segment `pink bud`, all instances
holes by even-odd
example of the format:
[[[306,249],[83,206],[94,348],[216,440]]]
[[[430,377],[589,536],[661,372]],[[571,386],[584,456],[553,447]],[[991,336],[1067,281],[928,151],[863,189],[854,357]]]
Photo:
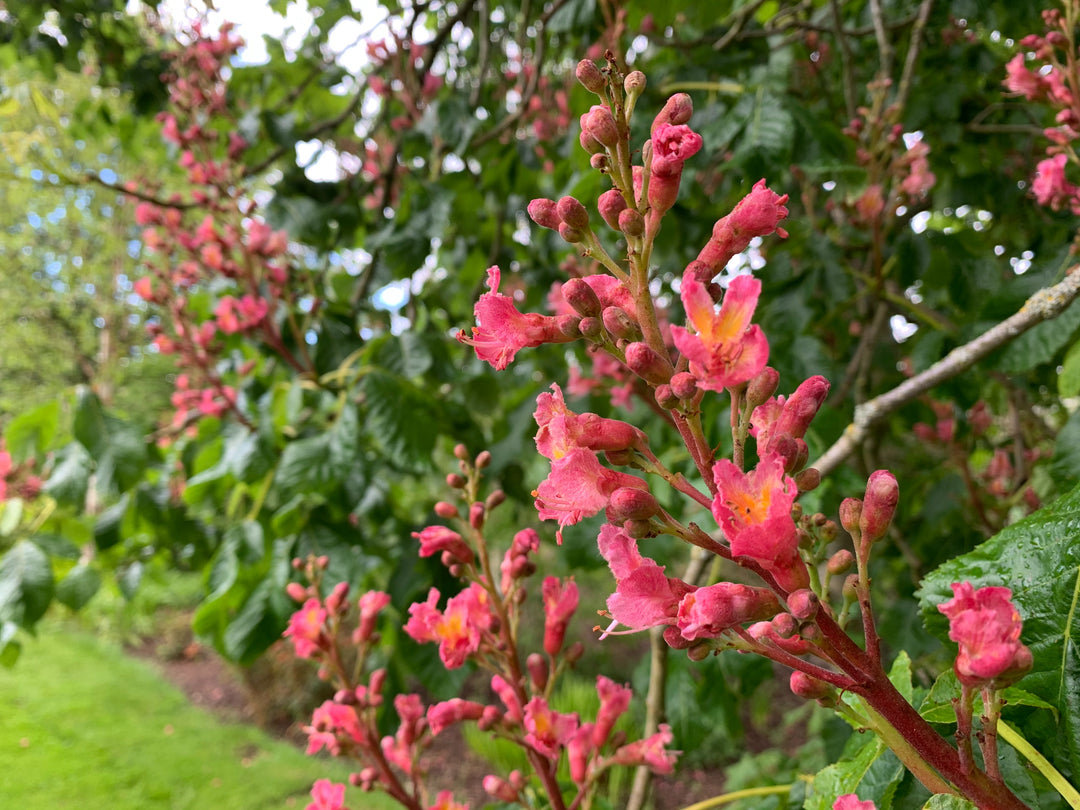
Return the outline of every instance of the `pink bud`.
[[[746,393],[746,399],[749,407],[755,408],[765,403],[775,392],[778,386],[779,374],[774,368],[766,366],[760,373],[749,381]]]
[[[818,469],[811,467],[800,471],[795,477],[795,483],[800,492],[809,492],[817,488],[821,481],[821,474]]]
[[[646,86],[647,82],[645,74],[641,71],[635,70],[628,74],[624,80],[624,91],[631,96],[636,96],[643,92]]]
[[[568,244],[578,244],[584,241],[585,237],[585,233],[581,230],[573,227],[562,221],[557,228],[559,234]]]
[[[602,313],[603,324],[609,333],[617,339],[621,338],[632,341],[641,339],[641,332],[635,320],[630,317],[626,311],[617,306],[609,306],[604,309]]]
[[[578,64],[575,71],[577,79],[581,85],[591,92],[597,94],[602,93],[606,84],[605,80],[598,66],[591,59],[583,59]]]
[[[444,501],[440,501],[435,504],[434,508],[435,514],[444,519],[451,519],[459,517],[459,513],[457,508],[454,504]]]
[[[650,131],[653,135],[659,127],[664,124],[677,125],[686,124],[691,118],[693,111],[693,105],[690,96],[684,93],[679,93],[670,97],[654,120]]]
[[[531,201],[527,208],[528,213],[530,217],[534,222],[542,227],[554,230],[558,229],[561,222],[557,209],[557,204],[552,200],[544,198],[539,198]]]
[[[779,613],[771,621],[772,628],[778,637],[785,639],[790,638],[795,635],[798,629],[798,623],[794,616],[789,613]]]
[[[812,617],[817,613],[819,606],[819,601],[817,596],[810,589],[800,589],[790,594],[787,598],[788,607],[792,615],[799,620],[806,620]]]
[[[308,590],[299,583],[291,582],[286,587],[286,594],[292,599],[297,602],[304,602],[308,596]]]
[[[585,317],[580,321],[579,326],[582,335],[588,339],[593,340],[598,339],[603,331],[604,327],[602,320],[598,317]]]
[[[472,528],[479,530],[483,527],[485,519],[485,511],[484,504],[480,502],[476,502],[470,505],[469,518],[469,522]]]
[[[660,511],[660,505],[654,496],[646,490],[628,487],[621,487],[613,492],[610,496],[606,514],[610,523],[620,524],[627,520],[648,520]]]
[[[839,509],[839,513],[841,524],[848,532],[854,536],[858,536],[860,532],[860,524],[863,507],[862,500],[855,498],[847,498],[842,501]]]
[[[543,693],[547,683],[548,675],[548,666],[543,656],[538,653],[531,653],[526,660],[526,667],[534,689],[538,693]]]
[[[696,378],[689,372],[681,372],[671,377],[671,390],[674,395],[680,399],[690,399],[694,397],[698,391]]]
[[[594,317],[600,315],[602,308],[600,300],[596,293],[584,279],[578,278],[573,278],[562,284],[561,291],[564,300],[578,313],[584,317]]]
[[[832,555],[829,559],[827,565],[828,572],[832,575],[839,575],[848,571],[854,563],[854,556],[850,550],[842,549]]]
[[[580,201],[571,196],[563,196],[556,205],[556,211],[560,219],[571,227],[583,231],[587,231],[590,225],[588,212]]]
[[[657,403],[663,408],[669,410],[679,406],[680,397],[676,396],[671,386],[667,384],[661,384],[656,387],[654,394]]]
[[[483,778],[482,786],[486,793],[502,802],[513,804],[518,803],[520,798],[519,793],[515,788],[506,781],[495,775],[488,775]]]
[[[628,208],[620,213],[618,219],[618,229],[627,236],[636,238],[642,236],[645,231],[645,223],[644,219],[638,211]]]
[[[586,131],[597,141],[607,147],[615,147],[619,142],[619,131],[611,109],[603,105],[596,105],[583,117],[582,129]]]
[[[795,695],[806,699],[819,700],[830,696],[833,690],[830,685],[803,672],[795,671],[790,675],[790,688]]]
[[[867,542],[874,542],[885,536],[897,506],[899,494],[897,481],[889,471],[879,470],[871,475],[868,482],[859,524],[863,539]]]
[[[674,370],[670,361],[651,348],[648,344],[641,342],[633,342],[626,346],[625,355],[626,364],[633,372],[653,385],[659,385],[670,382]]]
[[[579,142],[583,149],[591,155],[599,155],[605,153],[605,147],[598,141],[587,131],[583,129],[579,134]]]
[[[598,208],[602,217],[609,226],[615,230],[621,230],[619,223],[619,216],[623,211],[627,209],[627,204],[621,192],[617,189],[611,189],[599,195],[598,202]]]

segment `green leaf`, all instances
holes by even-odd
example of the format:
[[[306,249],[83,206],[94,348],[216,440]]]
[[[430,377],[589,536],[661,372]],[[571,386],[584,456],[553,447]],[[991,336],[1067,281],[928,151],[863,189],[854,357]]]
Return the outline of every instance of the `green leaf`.
[[[1063,490],[1070,487],[1080,478],[1080,410],[1076,410],[1069,418],[1056,437],[1054,451],[1050,467],[1050,474]]]
[[[15,639],[18,627],[14,622],[5,620],[0,622],[0,665],[10,669],[16,662],[21,651],[21,643]]]
[[[10,537],[19,527],[23,513],[23,502],[21,498],[14,498],[0,503],[0,537]]]
[[[1061,371],[1058,378],[1058,392],[1061,397],[1073,397],[1080,393],[1080,342],[1077,342],[1069,349],[1064,358]]]
[[[363,386],[367,396],[368,416],[366,425],[381,442],[389,454],[398,462],[410,466],[429,463],[439,433],[440,411],[438,404],[427,392],[405,380],[377,370],[366,377]]]
[[[59,401],[54,400],[16,416],[8,425],[4,432],[7,448],[16,462],[23,461],[47,450],[56,434],[59,420],[60,408]]]
[[[923,810],[977,810],[976,805],[965,799],[956,796],[945,794],[936,794],[923,806]]]
[[[142,563],[137,560],[127,565],[121,567],[116,571],[115,580],[121,593],[125,599],[129,601],[133,599],[137,591],[144,573],[144,567]]]
[[[997,366],[1006,373],[1023,373],[1051,361],[1060,349],[1067,345],[1080,324],[1080,301],[1075,301],[1056,318],[1039,324],[1012,342],[1000,355]]]
[[[1080,774],[1080,618],[1077,614],[1080,597],[1080,545],[1077,541],[1077,528],[1080,524],[1080,486],[1055,502],[1006,529],[972,551],[945,564],[924,579],[919,596],[927,628],[945,641],[948,625],[935,606],[951,597],[950,583],[969,581],[975,586],[1000,585],[1012,588],[1014,601],[1025,622],[1021,639],[1030,647],[1034,658],[1032,671],[1020,682],[1024,689],[1054,707],[1060,716],[1058,741],[1032,740],[1044,750],[1066,759],[1072,772]]]
[[[29,541],[22,541],[10,549],[0,561],[0,620],[11,621],[27,629],[31,628],[45,612],[52,598],[54,590],[54,579],[49,558],[37,545]]]
[[[99,589],[101,584],[101,575],[97,570],[84,564],[79,564],[70,570],[66,576],[58,583],[56,590],[56,599],[69,608],[76,611],[86,605]]]
[[[118,502],[107,508],[98,516],[94,524],[94,538],[95,544],[99,550],[105,550],[118,544],[122,541],[121,525],[128,510],[129,500],[129,493],[124,493]]]
[[[105,492],[114,489],[121,491],[129,489],[137,484],[148,462],[148,455],[144,433],[138,427],[106,413],[98,397],[88,389],[82,388],[78,394],[75,408],[73,430],[75,437],[87,450],[96,463],[96,480],[99,491]]]
[[[44,487],[44,492],[62,503],[81,508],[84,504],[89,478],[92,468],[93,462],[87,450],[78,442],[71,442],[59,454],[59,461],[53,469]]]
[[[886,751],[884,744],[875,736],[859,749],[852,758],[843,760],[827,767],[816,774],[812,784],[812,791],[804,805],[805,810],[831,810],[837,797],[849,793],[853,793],[867,775],[875,761]]]
[[[919,708],[920,713],[927,721],[935,723],[954,723],[956,719],[952,700],[960,698],[960,684],[953,669],[948,669],[939,676]],[[1008,687],[1001,693],[1007,707],[1020,706],[1049,709],[1057,718],[1057,711],[1052,704],[1025,690],[1015,687]],[[983,710],[981,693],[974,696],[974,716],[980,716]]]
[[[893,663],[888,675],[890,681],[908,702],[913,701],[912,670],[910,657],[905,650],[901,650]]]

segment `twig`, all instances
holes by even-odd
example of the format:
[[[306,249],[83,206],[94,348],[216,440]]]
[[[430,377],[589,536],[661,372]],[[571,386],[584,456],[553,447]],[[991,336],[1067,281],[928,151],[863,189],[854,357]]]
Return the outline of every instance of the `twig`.
[[[880,55],[880,64],[879,75],[884,76],[891,76],[892,70],[893,48],[888,35],[881,0],[871,0],[870,5],[875,35]]]
[[[817,460],[810,465],[826,475],[840,465],[866,437],[870,428],[894,411],[936,385],[965,371],[994,350],[1009,342],[1038,324],[1058,316],[1080,295],[1080,266],[1075,266],[1068,271],[1064,280],[1053,286],[1038,291],[1028,299],[1018,312],[968,343],[951,351],[947,356],[923,372],[905,381],[895,388],[855,408],[854,418],[837,441]]]
[[[897,93],[896,105],[900,111],[904,109],[911,88],[915,67],[922,42],[922,38],[934,0],[923,0],[913,27],[904,67]]]
[[[843,27],[839,0],[830,0],[830,7],[832,11],[834,25],[833,30],[840,46],[844,97],[847,117],[853,119],[856,113],[856,101],[853,70],[853,56],[850,43]]]

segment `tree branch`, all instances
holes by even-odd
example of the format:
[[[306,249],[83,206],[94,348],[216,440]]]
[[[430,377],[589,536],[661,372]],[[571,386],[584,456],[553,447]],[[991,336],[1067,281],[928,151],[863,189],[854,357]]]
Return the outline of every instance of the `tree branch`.
[[[840,465],[867,436],[869,429],[888,415],[936,385],[965,371],[994,350],[1004,345],[1038,324],[1057,317],[1080,295],[1080,264],[1068,270],[1064,280],[1053,286],[1038,291],[1028,299],[1018,312],[968,343],[953,350],[944,358],[923,372],[905,381],[895,388],[855,408],[854,418],[837,441],[812,465],[825,475]]]

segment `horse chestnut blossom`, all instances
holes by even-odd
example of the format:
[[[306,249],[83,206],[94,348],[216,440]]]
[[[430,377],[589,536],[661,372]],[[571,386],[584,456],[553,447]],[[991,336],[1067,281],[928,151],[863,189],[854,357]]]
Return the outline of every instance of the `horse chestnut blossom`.
[[[752,558],[774,576],[778,585],[788,592],[808,587],[809,579],[806,569],[798,554],[798,533],[790,512],[798,492],[794,479],[784,475],[784,461],[779,454],[773,453],[762,457],[756,468],[746,474],[728,459],[718,460],[713,469],[718,492],[712,504],[713,515],[729,541],[733,555]]]
[[[311,796],[314,801],[306,806],[305,810],[344,810],[344,795],[346,786],[342,784],[335,784],[326,779],[320,779],[315,782],[311,791]]]
[[[704,285],[689,273],[684,276],[680,293],[689,320],[696,333],[674,325],[671,330],[675,345],[690,360],[690,370],[698,380],[699,387],[705,390],[720,391],[747,381],[758,374],[768,361],[768,343],[760,327],[750,324],[761,289],[761,282],[750,276],[738,276],[731,281],[719,311],[715,311],[713,299]]]
[[[954,665],[958,679],[966,686],[1002,688],[1016,681],[1031,668],[1033,661],[1031,652],[1020,640],[1022,620],[1011,600],[1012,590],[1002,587],[985,587],[976,589],[967,581],[950,585],[954,594],[954,598],[937,606],[938,610],[950,619],[949,638],[959,644],[959,653]]]
[[[775,233],[785,239],[788,233],[778,225],[789,213],[786,204],[790,195],[779,195],[767,187],[765,179],[761,179],[753,187],[750,193],[740,201],[730,213],[715,223],[710,240],[686,270],[698,281],[705,284],[721,271],[731,258],[748,248],[753,238]]]
[[[875,803],[870,800],[860,800],[856,794],[852,793],[839,796],[834,803],[832,810],[877,810]]]
[[[310,658],[316,651],[325,647],[327,640],[324,628],[328,614],[319,599],[312,597],[307,600],[300,609],[293,614],[283,635],[292,639],[297,658]]]
[[[441,612],[436,607],[440,597],[439,589],[431,588],[425,602],[412,604],[409,609],[410,618],[404,627],[405,632],[418,642],[438,641],[440,659],[449,670],[460,667],[470,655],[479,649],[482,637],[490,625],[491,617],[488,593],[477,583],[472,583],[470,587],[448,600],[445,611]]]
[[[527,347],[535,347],[548,343],[562,343],[575,339],[560,331],[558,318],[534,313],[523,313],[518,310],[511,298],[498,292],[502,272],[496,265],[487,270],[490,292],[482,294],[475,307],[475,314],[479,325],[473,328],[471,337],[462,329],[456,336],[460,342],[473,346],[478,357],[499,370],[505,369],[520,349]]]

